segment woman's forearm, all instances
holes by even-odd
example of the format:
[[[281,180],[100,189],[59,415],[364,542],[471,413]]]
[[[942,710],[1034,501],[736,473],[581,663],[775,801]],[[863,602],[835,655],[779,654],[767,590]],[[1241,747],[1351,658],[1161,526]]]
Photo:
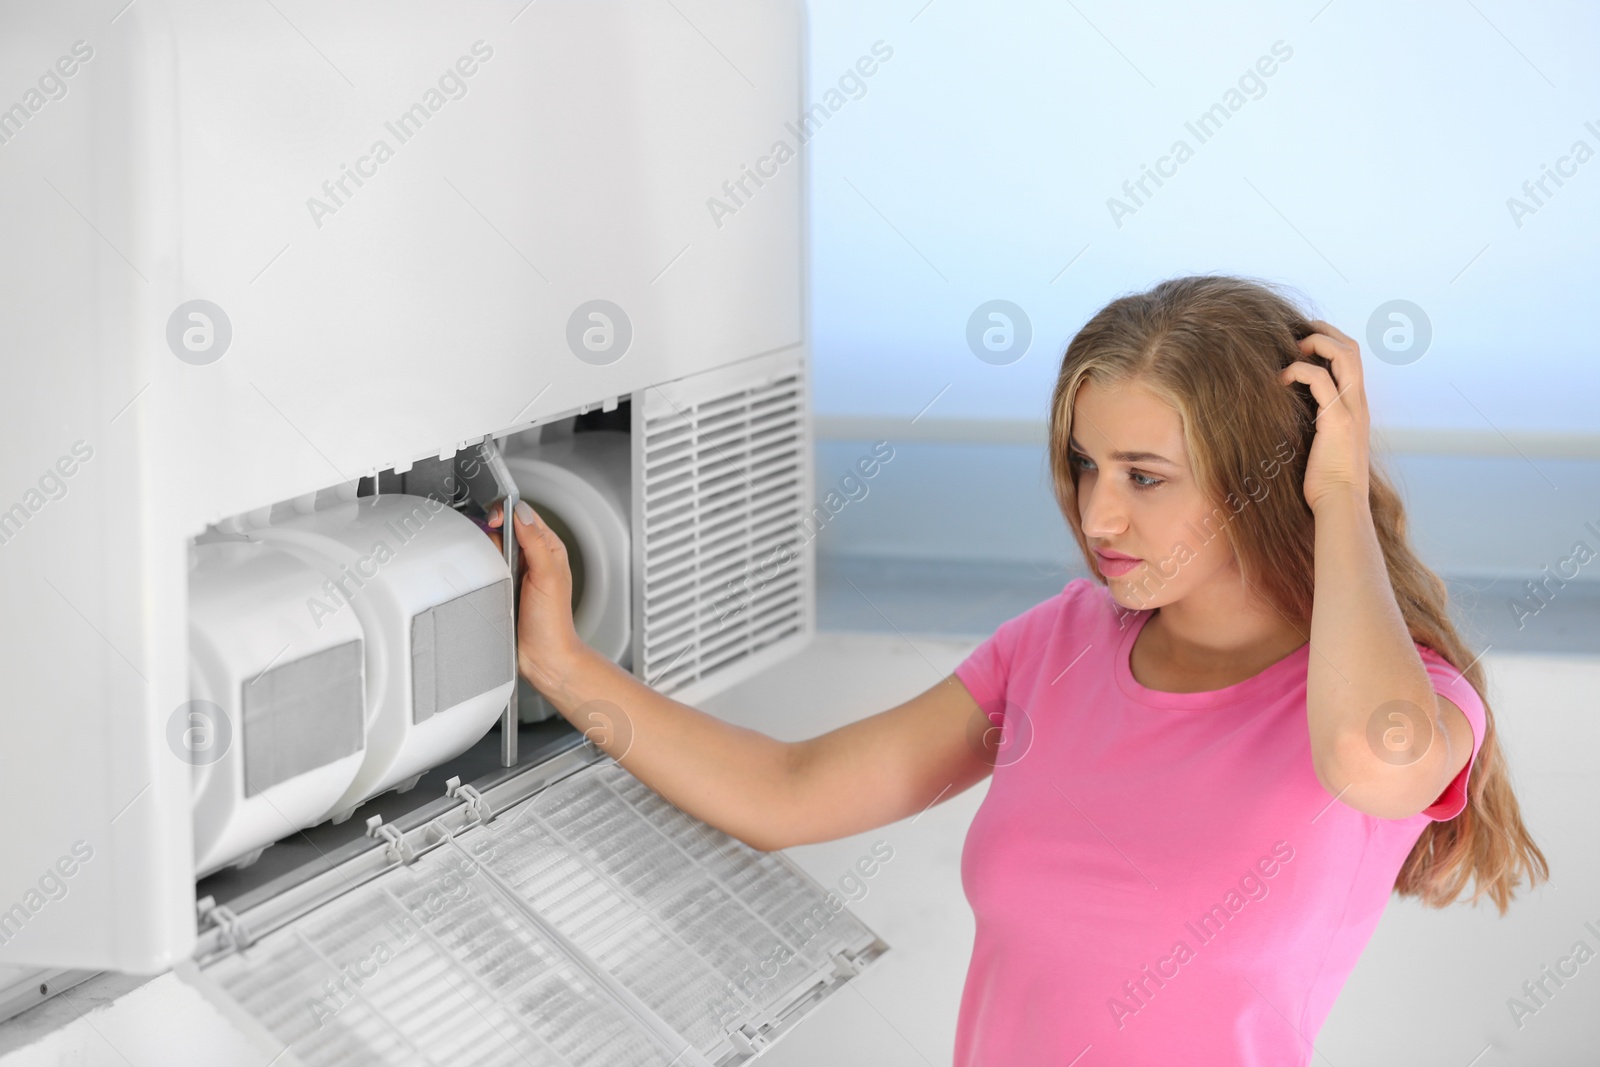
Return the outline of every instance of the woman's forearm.
[[[1315,519],[1315,586],[1307,685],[1307,709],[1314,759],[1325,784],[1348,794],[1346,800],[1363,809],[1386,807],[1398,793],[1425,797],[1417,808],[1437,795],[1448,758],[1447,736],[1439,727],[1432,685],[1394,596],[1367,503],[1351,495],[1329,494],[1318,506]],[[1415,761],[1410,759],[1406,746],[1421,750]],[[1407,798],[1398,809],[1411,807]]]
[[[570,723],[636,777],[686,813],[764,852],[781,847],[793,790],[793,745],[759,732],[728,723],[655,691],[612,661],[581,643],[541,680],[529,679]]]

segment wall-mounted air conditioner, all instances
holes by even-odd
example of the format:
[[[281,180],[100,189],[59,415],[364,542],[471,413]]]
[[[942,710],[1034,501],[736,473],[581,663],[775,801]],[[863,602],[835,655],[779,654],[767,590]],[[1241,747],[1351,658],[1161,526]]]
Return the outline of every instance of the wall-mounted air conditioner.
[[[5,451],[0,460],[0,659],[8,685],[0,734],[0,802],[8,812],[0,867],[0,1016],[87,973],[177,971],[237,1015],[241,1029],[310,1063],[461,1047],[487,1025],[533,1062],[725,1063],[751,1055],[884,946],[782,857],[760,854],[677,811],[565,725],[513,671],[513,570],[474,519],[508,491],[531,501],[570,544],[581,636],[664,693],[698,701],[798,651],[815,632],[814,559],[803,525],[812,495],[810,387],[805,332],[804,158],[747,176],[802,111],[804,14],[799,4],[637,2],[248,4],[145,0],[123,7],[76,0],[0,11],[0,69],[28,74],[0,97]],[[445,985],[475,999],[482,1016],[439,1022],[425,1005]],[[321,1037],[306,1039],[303,984],[324,982]],[[369,934],[393,955],[364,983],[338,977],[371,968]],[[438,915],[418,902],[453,880],[461,890]],[[785,965],[753,984],[740,978],[777,954]]]

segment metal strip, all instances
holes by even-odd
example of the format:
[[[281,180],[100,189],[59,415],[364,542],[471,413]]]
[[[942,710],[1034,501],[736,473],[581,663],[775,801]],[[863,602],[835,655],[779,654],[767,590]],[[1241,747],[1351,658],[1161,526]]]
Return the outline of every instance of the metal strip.
[[[76,987],[101,973],[95,970],[49,969],[26,975],[12,985],[0,988],[0,1025],[64,992]]]
[[[486,434],[478,447],[503,499],[501,537],[502,547],[513,585],[512,597],[513,615],[513,684],[507,706],[501,718],[502,740],[501,761],[503,767],[513,767],[517,762],[519,721],[516,648],[518,592],[520,585],[518,573],[518,543],[515,534],[515,509],[520,500],[519,490],[492,435]]]

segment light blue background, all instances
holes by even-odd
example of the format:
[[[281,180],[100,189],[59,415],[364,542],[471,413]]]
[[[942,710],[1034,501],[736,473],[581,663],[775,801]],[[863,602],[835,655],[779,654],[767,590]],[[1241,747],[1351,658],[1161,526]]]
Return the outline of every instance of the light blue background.
[[[1179,273],[1227,271],[1288,283],[1312,300],[1311,310],[1364,343],[1371,311],[1395,297],[1416,301],[1432,318],[1433,343],[1420,362],[1397,367],[1366,355],[1368,389],[1377,425],[1424,429],[1600,431],[1596,329],[1587,314],[1600,280],[1600,157],[1591,159],[1518,229],[1505,202],[1581,139],[1600,151],[1600,80],[1592,51],[1600,36],[1600,5],[1571,3],[1524,7],[1500,0],[1392,5],[1361,1],[1137,5],[1096,2],[981,4],[960,0],[871,4],[811,2],[811,100],[816,101],[880,39],[895,53],[809,140],[816,411],[822,415],[1043,418],[1064,343],[1105,301]],[[1035,338],[1025,357],[1008,367],[984,364],[965,345],[966,319],[980,302],[1011,299],[1030,314]],[[1205,144],[1185,129],[1281,39],[1294,52]],[[1182,137],[1195,154],[1118,229],[1105,202]]]

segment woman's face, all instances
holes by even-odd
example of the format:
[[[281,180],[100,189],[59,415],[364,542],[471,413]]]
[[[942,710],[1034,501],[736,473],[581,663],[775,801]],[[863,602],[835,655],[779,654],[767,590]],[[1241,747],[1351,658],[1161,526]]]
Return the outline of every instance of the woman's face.
[[[1135,381],[1107,387],[1086,379],[1076,395],[1069,462],[1077,471],[1077,493],[1082,529],[1092,549],[1138,557],[1131,567],[1095,553],[1093,561],[1118,603],[1133,610],[1150,609],[1174,602],[1217,580],[1231,577],[1236,585],[1239,572],[1222,529],[1234,512],[1205,499],[1190,469],[1177,410]]]

